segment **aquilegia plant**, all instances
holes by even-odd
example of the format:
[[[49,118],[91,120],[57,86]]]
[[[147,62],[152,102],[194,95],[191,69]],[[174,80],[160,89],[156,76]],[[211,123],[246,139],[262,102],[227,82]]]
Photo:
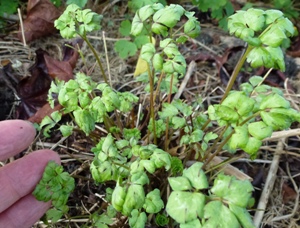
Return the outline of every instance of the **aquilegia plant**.
[[[200,25],[192,12],[188,12],[180,5],[165,6],[159,3],[153,3],[137,10],[132,22],[131,35],[147,34],[150,41],[142,46],[140,55],[144,68],[136,79],[144,84],[149,97],[149,115],[144,117],[146,128],[138,121],[140,117],[135,108],[140,98],[129,92],[118,92],[106,83],[96,83],[88,76],[83,73],[77,73],[75,79],[66,82],[54,80],[49,91],[49,102],[53,108],[56,99],[64,107],[43,120],[40,126],[44,128],[44,133],[49,136],[51,130],[61,119],[63,114],[71,116],[74,121],[59,126],[63,136],[70,136],[74,130],[80,130],[95,142],[93,149],[94,157],[89,169],[96,184],[115,183],[112,188],[106,188],[108,206],[99,214],[92,214],[90,219],[95,227],[107,227],[112,224],[118,213],[128,217],[129,227],[143,227],[147,224],[155,223],[160,226],[179,226],[183,228],[208,227],[254,227],[247,208],[253,206],[252,185],[248,180],[239,180],[235,177],[223,174],[207,175],[204,170],[213,158],[225,149],[233,154],[238,150],[242,150],[255,159],[264,139],[270,136],[274,131],[289,128],[292,123],[300,120],[300,114],[292,108],[279,89],[262,84],[263,78],[254,76],[237,91],[231,89],[234,81],[243,64],[247,60],[254,67],[262,66],[284,70],[283,54],[280,45],[282,41],[295,33],[293,25],[280,11],[251,9],[247,11],[239,11],[228,19],[229,32],[249,43],[247,50],[238,62],[221,102],[210,106],[206,109],[200,100],[190,104],[180,99],[172,99],[171,95],[177,91],[177,82],[184,76],[186,69],[186,60],[179,50],[180,45],[199,35]],[[57,168],[50,164],[34,194],[43,200],[51,200],[60,210],[52,217],[55,221],[67,208],[63,207],[70,190],[74,189],[74,182]],[[100,16],[88,10],[83,10],[71,4],[55,23],[64,38],[82,37],[88,42],[86,34],[99,29]],[[98,124],[103,125],[108,134],[102,136],[97,135],[95,129]],[[96,57],[101,68],[100,59],[90,43],[88,43]],[[166,99],[162,100],[162,94],[166,94]],[[58,181],[62,187],[54,186]],[[152,42],[155,36],[158,43]]]

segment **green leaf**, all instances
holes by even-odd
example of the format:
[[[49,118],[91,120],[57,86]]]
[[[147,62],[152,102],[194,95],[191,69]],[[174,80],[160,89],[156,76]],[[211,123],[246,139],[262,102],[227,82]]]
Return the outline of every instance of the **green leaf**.
[[[186,127],[186,120],[184,118],[180,117],[174,116],[171,121],[174,129],[179,129],[184,127],[185,125]]]
[[[266,49],[272,57],[274,66],[273,67],[273,68],[281,70],[283,73],[285,70],[285,65],[283,53],[281,48],[279,47],[273,48],[275,47],[267,46]]]
[[[228,143],[229,147],[232,149],[244,148],[247,144],[249,139],[248,130],[246,125],[242,125],[244,126],[239,126],[235,127],[235,132],[230,139]]]
[[[200,32],[201,29],[200,24],[197,20],[197,19],[193,17],[194,18],[190,18],[184,25],[184,33],[190,37],[193,38],[195,38],[199,36]]]
[[[286,32],[274,26],[272,26],[267,32],[263,33],[260,37],[260,39],[264,45],[267,45],[273,47],[277,47],[281,45],[284,39],[288,38],[287,37],[285,33]]]
[[[47,219],[50,220],[52,221],[50,222],[56,223],[64,214],[61,210],[53,209],[49,209],[46,213]]]
[[[136,228],[145,227],[145,225],[147,221],[147,216],[145,212],[140,212],[136,209],[135,209],[131,212],[131,216],[129,218],[129,224],[131,228]]]
[[[99,165],[99,161],[95,160],[91,163],[90,169],[94,180],[99,183],[102,183],[106,181],[113,180],[117,180],[117,178],[119,174],[117,169],[116,166],[107,161],[101,162]]]
[[[111,202],[114,208],[118,211],[122,211],[123,206],[125,201],[126,195],[126,191],[125,187],[120,186],[118,181],[117,184],[113,191],[112,196],[112,200]]]
[[[124,59],[130,56],[134,56],[135,55],[137,51],[137,47],[134,43],[127,40],[119,40],[115,43],[114,48],[114,50],[119,53],[119,56]]]
[[[267,10],[265,11],[266,23],[267,25],[272,23],[276,21],[279,18],[283,16],[283,13],[281,11],[273,9],[269,10]]]
[[[73,126],[65,125],[61,125],[59,129],[60,129],[61,132],[64,137],[70,136],[73,132]]]
[[[191,115],[192,115],[193,111],[192,106],[186,103],[183,103],[183,101],[179,99],[175,100],[173,100],[172,103],[185,117],[187,117]]]
[[[265,20],[264,13],[265,13],[263,10],[259,9],[249,8],[244,14],[244,20],[246,23],[245,25],[251,29],[255,31],[260,31],[264,28],[265,24]]]
[[[133,184],[129,186],[127,192],[123,206],[122,213],[127,216],[129,216],[131,213],[133,209],[138,209],[142,208],[145,200],[145,193],[142,185]]]
[[[285,33],[288,37],[293,36],[296,32],[295,28],[293,24],[288,18],[284,17],[280,18],[279,17],[276,21],[273,26],[277,28],[279,30],[281,30],[285,32]]]
[[[203,170],[202,169],[203,163],[197,162],[187,169],[185,169],[183,170],[183,174],[182,176],[187,178],[189,181],[192,187],[198,190],[204,189],[208,188],[208,181],[206,176]],[[178,189],[173,189],[173,188],[171,189],[176,190]]]
[[[261,146],[262,145],[262,141],[253,137],[249,137],[248,143],[243,147],[240,148],[243,149],[246,153],[250,154],[251,159],[255,159],[256,157],[257,152]]]
[[[169,215],[177,222],[183,224],[181,223],[186,223],[194,220],[198,217],[202,218],[203,216],[203,210],[205,203],[205,196],[204,194],[195,192],[196,193],[189,192],[177,191],[173,191],[170,195],[166,206],[166,210]]]
[[[107,111],[105,106],[101,99],[101,97],[95,97],[91,102],[90,106],[89,107],[90,112],[93,117],[94,118],[96,122],[101,123],[103,122],[103,119],[106,114],[106,110]]]
[[[157,189],[155,189],[147,194],[145,199],[145,203],[144,203],[143,207],[146,211],[146,212],[150,214],[154,213],[158,213],[164,206],[164,203],[161,198],[160,194],[160,190],[156,188]]]
[[[149,173],[153,174],[155,172],[156,168],[155,163],[151,160],[141,160],[140,163],[140,165],[144,167]]]
[[[159,113],[160,118],[164,119],[173,117],[177,115],[178,113],[178,109],[172,104],[168,103],[164,103],[162,104],[163,108],[162,106],[162,111],[160,112]]]
[[[231,93],[225,98],[225,99],[222,104],[223,105],[227,106],[237,111],[237,113],[241,116],[246,116],[250,113],[251,113],[254,106],[255,101],[247,96],[246,96],[244,92],[240,91],[235,91]]]
[[[163,65],[163,70],[166,71],[164,72],[169,74],[178,73],[180,75],[184,75],[186,71],[186,63],[185,59],[182,55],[178,55],[171,59],[167,59],[165,63]]]
[[[153,62],[153,66],[155,70],[162,70],[163,66],[163,59],[161,55],[157,53],[155,54],[154,54],[152,62]]]
[[[227,2],[227,0],[192,0],[192,2],[193,4],[198,6],[198,7],[201,11],[206,12],[210,9],[213,11],[223,7]]]
[[[131,177],[130,178],[131,183],[134,184],[142,185],[142,186],[146,184],[149,184],[149,179],[147,175],[144,171],[140,171],[138,172],[132,173]]]
[[[274,93],[273,93],[264,97],[264,98],[261,102],[259,107],[261,111],[262,110],[273,108],[290,108],[290,103],[283,97],[278,94]]]
[[[188,178],[183,176],[178,176],[180,177],[169,177],[168,180],[170,185],[172,189],[172,190],[177,191],[191,190],[192,188],[191,184]]]
[[[260,76],[252,76],[249,80],[249,81],[253,87],[255,87],[259,85],[263,80],[264,79]]]
[[[151,43],[149,37],[150,36],[144,35],[140,35],[138,37],[137,35],[134,39],[134,42],[136,45],[139,50],[143,45],[147,43]]]
[[[19,2],[18,0],[13,0],[9,1],[1,0],[0,3],[0,15],[1,17],[5,15],[3,14],[6,14],[6,16],[11,15],[17,12],[17,10]]]
[[[174,43],[170,43],[165,47],[164,47],[163,51],[167,56],[169,58],[174,58],[176,56],[180,56],[181,54],[178,49],[178,46]]]
[[[124,36],[128,36],[130,35],[131,27],[131,22],[129,20],[126,20],[122,21],[119,28],[119,32]]]
[[[187,223],[181,224],[180,223],[180,228],[202,228],[202,226],[199,220],[200,219],[197,219],[193,220]]]
[[[149,63],[150,63],[155,53],[155,49],[154,44],[150,43],[146,43],[148,44],[144,44],[142,47],[140,56],[141,58],[142,59]]]
[[[214,181],[214,184],[212,188],[211,187],[211,192],[217,196],[222,198],[227,201],[241,207],[246,207],[252,195],[252,191],[254,190],[249,180],[243,180],[245,181],[238,180],[233,176],[228,176],[220,173]]]
[[[246,209],[246,208],[241,207],[237,206],[234,204],[229,204],[229,208],[235,215],[242,226],[242,227],[251,228],[255,228],[255,224],[254,226],[251,216],[247,210]]]
[[[75,121],[82,131],[87,135],[89,135],[91,131],[93,131],[95,128],[95,121],[93,118],[93,117],[89,111],[85,109],[78,109],[73,112],[73,113],[75,120]]]
[[[152,155],[151,156],[151,160],[154,161],[156,168],[166,167],[164,168],[167,170],[169,170],[171,167],[171,158],[170,154],[160,149],[155,149]]]
[[[207,219],[203,225],[202,227],[205,228],[215,227],[230,228],[236,228],[240,227],[238,221],[233,213],[225,206],[219,201],[212,201],[205,205],[204,210],[204,218]]]
[[[271,126],[274,131],[279,130],[288,129],[293,121],[293,119],[292,118],[284,114],[273,112],[267,112],[263,111],[259,113],[263,121],[266,125]]]
[[[88,0],[67,0],[66,4],[68,5],[73,4],[74,4],[80,7],[81,8],[82,8],[86,5],[87,1]]]
[[[260,121],[259,122],[255,122],[248,124],[248,130],[250,134],[254,137],[259,140],[262,140],[266,138],[271,136],[273,131],[272,127],[266,125],[264,122]]]
[[[211,140],[213,140],[219,137],[218,136],[217,134],[212,132],[208,132],[207,135],[206,133],[203,139],[203,141],[201,145],[201,149],[205,151],[208,147],[208,142]]]
[[[217,120],[222,127],[224,125],[224,121],[226,122],[233,123],[237,122],[239,120],[239,116],[238,113],[231,108],[224,105],[210,105],[208,109],[208,113],[211,120]]]
[[[263,66],[268,67],[266,68],[271,68],[275,65],[274,64],[272,57],[268,51],[263,47],[254,47],[249,53],[247,57],[247,62],[251,64],[251,67],[256,68]]]
[[[146,5],[152,5],[154,3],[158,2],[158,0],[132,0],[128,2],[128,6],[131,10],[135,11],[141,8]]]
[[[180,19],[184,12],[185,11],[183,7],[179,5],[175,4],[171,4],[171,5],[157,11],[153,16],[154,25],[155,24],[161,24],[166,26],[169,28],[173,28],[177,23]]]

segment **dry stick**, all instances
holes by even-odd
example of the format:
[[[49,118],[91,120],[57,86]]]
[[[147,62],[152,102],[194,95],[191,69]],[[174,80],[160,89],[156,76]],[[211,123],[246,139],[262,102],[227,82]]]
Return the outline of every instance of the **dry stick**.
[[[106,42],[105,31],[103,31],[102,34],[104,47],[106,58],[107,68],[109,79],[109,83],[112,88],[112,82],[110,70],[110,66],[109,61],[107,47]]]
[[[277,172],[279,164],[280,156],[281,152],[283,149],[285,137],[277,143],[277,145],[271,165],[270,170],[269,170],[265,185],[258,204],[257,210],[254,216],[253,222],[254,222],[255,227],[259,227],[265,212],[269,198],[270,194],[272,190],[277,176]]]
[[[300,128],[296,128],[298,129],[285,130],[281,131],[273,132],[271,136],[263,140],[264,142],[267,141],[274,141],[280,139],[289,137],[293,136],[297,136],[300,135]]]
[[[174,99],[178,99],[181,95],[186,87],[187,83],[189,80],[193,72],[196,67],[196,65],[195,61],[191,61],[189,65],[185,76],[179,88],[177,93],[175,94]]]
[[[20,20],[21,34],[22,34],[23,46],[26,47],[27,46],[25,36],[23,22],[21,12],[19,7],[18,9],[18,15]]]

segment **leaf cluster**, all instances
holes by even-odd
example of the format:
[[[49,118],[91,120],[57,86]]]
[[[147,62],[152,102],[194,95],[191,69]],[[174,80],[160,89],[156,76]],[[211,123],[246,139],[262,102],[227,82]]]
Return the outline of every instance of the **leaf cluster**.
[[[63,14],[56,20],[55,19],[54,25],[60,32],[60,33],[63,38],[70,39],[75,37],[79,35],[85,37],[87,32],[97,31],[101,28],[100,23],[102,16],[98,14],[91,11],[91,9],[87,9],[81,10],[81,9],[78,5],[74,4],[70,4],[65,10]]]
[[[125,113],[131,110],[134,104],[139,99],[134,95],[127,92],[116,92],[109,86],[105,83],[96,84],[91,78],[82,73],[77,73],[75,79],[72,79],[67,82],[62,81],[56,82],[53,81],[50,89],[48,99],[52,108],[54,107],[55,99],[52,97],[58,97],[58,101],[64,108],[51,114],[51,118],[47,116],[41,123],[41,127],[46,126],[44,131],[46,136],[49,136],[48,131],[55,126],[57,122],[61,119],[62,114],[71,114],[76,123],[85,134],[88,135],[95,129],[95,124],[104,122],[110,112],[117,110]],[[67,136],[71,134],[74,126],[66,125],[62,125],[60,129],[63,135]],[[101,93],[103,96],[96,96],[97,93]]]
[[[63,215],[67,213],[69,209],[66,204],[70,194],[75,188],[75,183],[74,178],[71,177],[67,172],[63,172],[63,167],[59,165],[53,161],[49,161],[44,171],[42,178],[34,190],[33,195],[40,201],[47,202],[51,200],[54,207],[53,209],[48,210],[46,214],[47,218],[55,222],[59,220]]]
[[[296,121],[300,122],[300,114],[295,110],[291,108],[290,104],[283,96],[282,92],[279,90],[266,85],[260,85],[262,78],[257,76],[253,76],[250,81],[241,85],[241,91],[232,91],[225,100],[221,104],[211,105],[208,109],[208,113],[211,120],[216,120],[220,126],[228,126],[227,134],[224,134],[224,139],[230,135],[229,141],[224,148],[234,151],[239,148],[250,154],[252,158],[255,158],[258,150],[262,144],[262,140],[270,136],[276,130],[289,128],[292,123]]]
[[[250,214],[247,212],[246,207],[253,202],[251,196],[254,189],[249,181],[241,181],[229,176],[223,174],[219,174],[214,181],[214,184],[211,189],[211,193],[208,197],[205,193],[201,192],[209,187],[207,177],[202,169],[203,163],[197,162],[190,167],[184,170],[182,176],[174,177],[169,177],[168,181],[173,191],[170,193],[166,207],[166,211],[174,220],[180,224],[180,227],[190,228],[199,227],[215,227],[219,226],[224,227],[240,227],[241,224],[244,227],[255,227],[252,222]]]
[[[247,60],[254,68],[262,66],[269,68],[274,68],[282,70],[280,71],[285,71],[285,67],[283,55],[280,46],[285,39],[294,35],[295,33],[295,29],[291,21],[283,15],[282,11],[276,10],[265,10],[251,8],[246,11],[241,10],[228,18],[228,26],[230,34],[232,34],[248,43],[252,49],[247,57]]]

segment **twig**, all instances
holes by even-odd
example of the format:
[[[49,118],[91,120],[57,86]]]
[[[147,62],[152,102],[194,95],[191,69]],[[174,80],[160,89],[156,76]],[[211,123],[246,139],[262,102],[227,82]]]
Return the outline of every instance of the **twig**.
[[[280,139],[289,137],[294,136],[300,135],[300,128],[296,129],[293,129],[280,131],[274,132],[273,133],[271,136],[263,140],[264,142],[267,141],[274,141]]]
[[[272,163],[270,167],[265,185],[263,190],[258,204],[256,213],[255,213],[253,221],[255,226],[259,227],[265,212],[269,198],[270,194],[272,190],[277,176],[277,172],[279,164],[280,155],[281,150],[283,150],[284,142],[284,138],[277,143],[276,151],[273,158]]]
[[[21,12],[19,7],[18,9],[18,15],[20,20],[21,34],[22,34],[23,46],[26,47],[27,46],[25,36],[23,22]]]
[[[174,99],[178,99],[181,95],[186,87],[187,83],[189,80],[196,67],[196,65],[195,61],[191,61],[189,65],[185,76],[179,88],[177,93],[175,94]]]
[[[200,46],[204,48],[210,52],[216,55],[218,55],[218,53],[205,45],[196,39],[190,39],[195,43],[196,43]]]
[[[112,88],[112,83],[110,70],[110,66],[108,56],[108,54],[106,42],[105,31],[102,32],[103,37],[103,41],[104,47],[106,58],[107,68],[109,79],[109,83]]]

